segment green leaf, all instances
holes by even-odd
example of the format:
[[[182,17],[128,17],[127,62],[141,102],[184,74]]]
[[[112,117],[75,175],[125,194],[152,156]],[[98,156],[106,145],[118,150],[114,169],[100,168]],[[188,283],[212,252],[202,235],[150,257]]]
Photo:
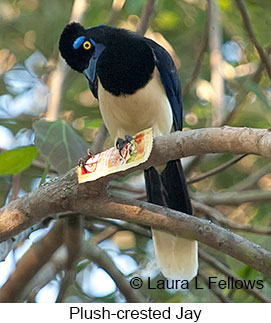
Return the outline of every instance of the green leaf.
[[[13,175],[17,174],[21,172],[30,166],[32,162],[36,157],[38,152],[37,147],[33,145],[29,146],[27,146],[21,147],[1,153],[0,156],[0,176],[9,175]]]
[[[89,265],[90,265],[91,262],[89,260],[85,259],[81,261],[80,261],[76,267],[76,273],[78,273],[84,269]]]
[[[86,121],[85,124],[85,126],[89,128],[99,128],[101,124],[101,119],[94,119],[90,121]]]
[[[239,276],[247,280],[256,280],[257,274],[258,276],[258,271],[246,265],[238,272]]]
[[[63,174],[73,167],[77,165],[79,158],[86,155],[86,151],[89,146],[75,131],[73,128],[63,121],[60,120],[52,122],[49,122],[41,120],[34,123],[33,127],[36,133],[36,137],[35,141],[38,149],[41,155],[56,169],[59,174]]]

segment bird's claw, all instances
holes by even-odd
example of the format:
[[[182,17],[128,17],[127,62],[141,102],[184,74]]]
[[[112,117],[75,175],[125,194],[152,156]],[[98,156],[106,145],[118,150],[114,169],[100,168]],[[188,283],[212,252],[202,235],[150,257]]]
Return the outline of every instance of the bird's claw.
[[[87,149],[87,155],[84,157],[79,159],[78,164],[78,166],[85,169],[86,162],[87,162],[89,158],[93,157],[94,154],[93,153],[90,149]]]
[[[118,150],[121,157],[123,158],[122,153],[123,148],[133,140],[133,137],[129,136],[130,135],[125,135],[125,139],[119,138],[117,139],[116,143],[116,147]]]

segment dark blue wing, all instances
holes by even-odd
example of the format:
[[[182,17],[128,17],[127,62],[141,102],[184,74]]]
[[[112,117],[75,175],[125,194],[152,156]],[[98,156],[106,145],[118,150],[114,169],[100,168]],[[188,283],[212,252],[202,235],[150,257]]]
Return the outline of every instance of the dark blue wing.
[[[171,57],[167,51],[162,47],[153,41],[149,39],[145,38],[145,40],[152,49],[156,58],[156,65],[160,73],[161,80],[166,92],[169,101],[172,109],[173,114],[174,126],[175,130],[182,130],[182,118],[183,112],[181,92],[181,87],[179,78],[177,70],[173,61]]]

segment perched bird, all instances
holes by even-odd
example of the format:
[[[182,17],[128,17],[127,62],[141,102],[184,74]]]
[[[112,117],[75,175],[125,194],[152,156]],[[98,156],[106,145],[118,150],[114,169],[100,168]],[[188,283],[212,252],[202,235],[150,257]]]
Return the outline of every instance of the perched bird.
[[[182,107],[181,88],[177,70],[171,57],[165,49],[152,40],[123,29],[102,25],[86,29],[78,23],[70,23],[64,29],[59,40],[59,49],[63,58],[72,69],[84,74],[88,81],[92,93],[98,100],[102,117],[110,135],[117,145],[121,145],[129,136],[133,136],[140,131],[152,127],[155,136],[168,134],[173,130],[182,130]],[[159,268],[165,277],[173,279],[184,279],[191,280],[197,273],[198,263],[197,242],[163,231],[152,229],[155,252]],[[169,161],[160,173],[154,166],[144,170],[148,202],[166,207],[189,214],[193,214],[191,204],[182,167],[180,160]]]

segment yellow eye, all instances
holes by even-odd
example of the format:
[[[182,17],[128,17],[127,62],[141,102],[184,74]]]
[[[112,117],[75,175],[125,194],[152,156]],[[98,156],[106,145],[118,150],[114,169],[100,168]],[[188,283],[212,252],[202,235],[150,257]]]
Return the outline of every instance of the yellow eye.
[[[85,50],[89,50],[92,46],[90,42],[91,41],[86,41],[83,43],[83,47]]]

